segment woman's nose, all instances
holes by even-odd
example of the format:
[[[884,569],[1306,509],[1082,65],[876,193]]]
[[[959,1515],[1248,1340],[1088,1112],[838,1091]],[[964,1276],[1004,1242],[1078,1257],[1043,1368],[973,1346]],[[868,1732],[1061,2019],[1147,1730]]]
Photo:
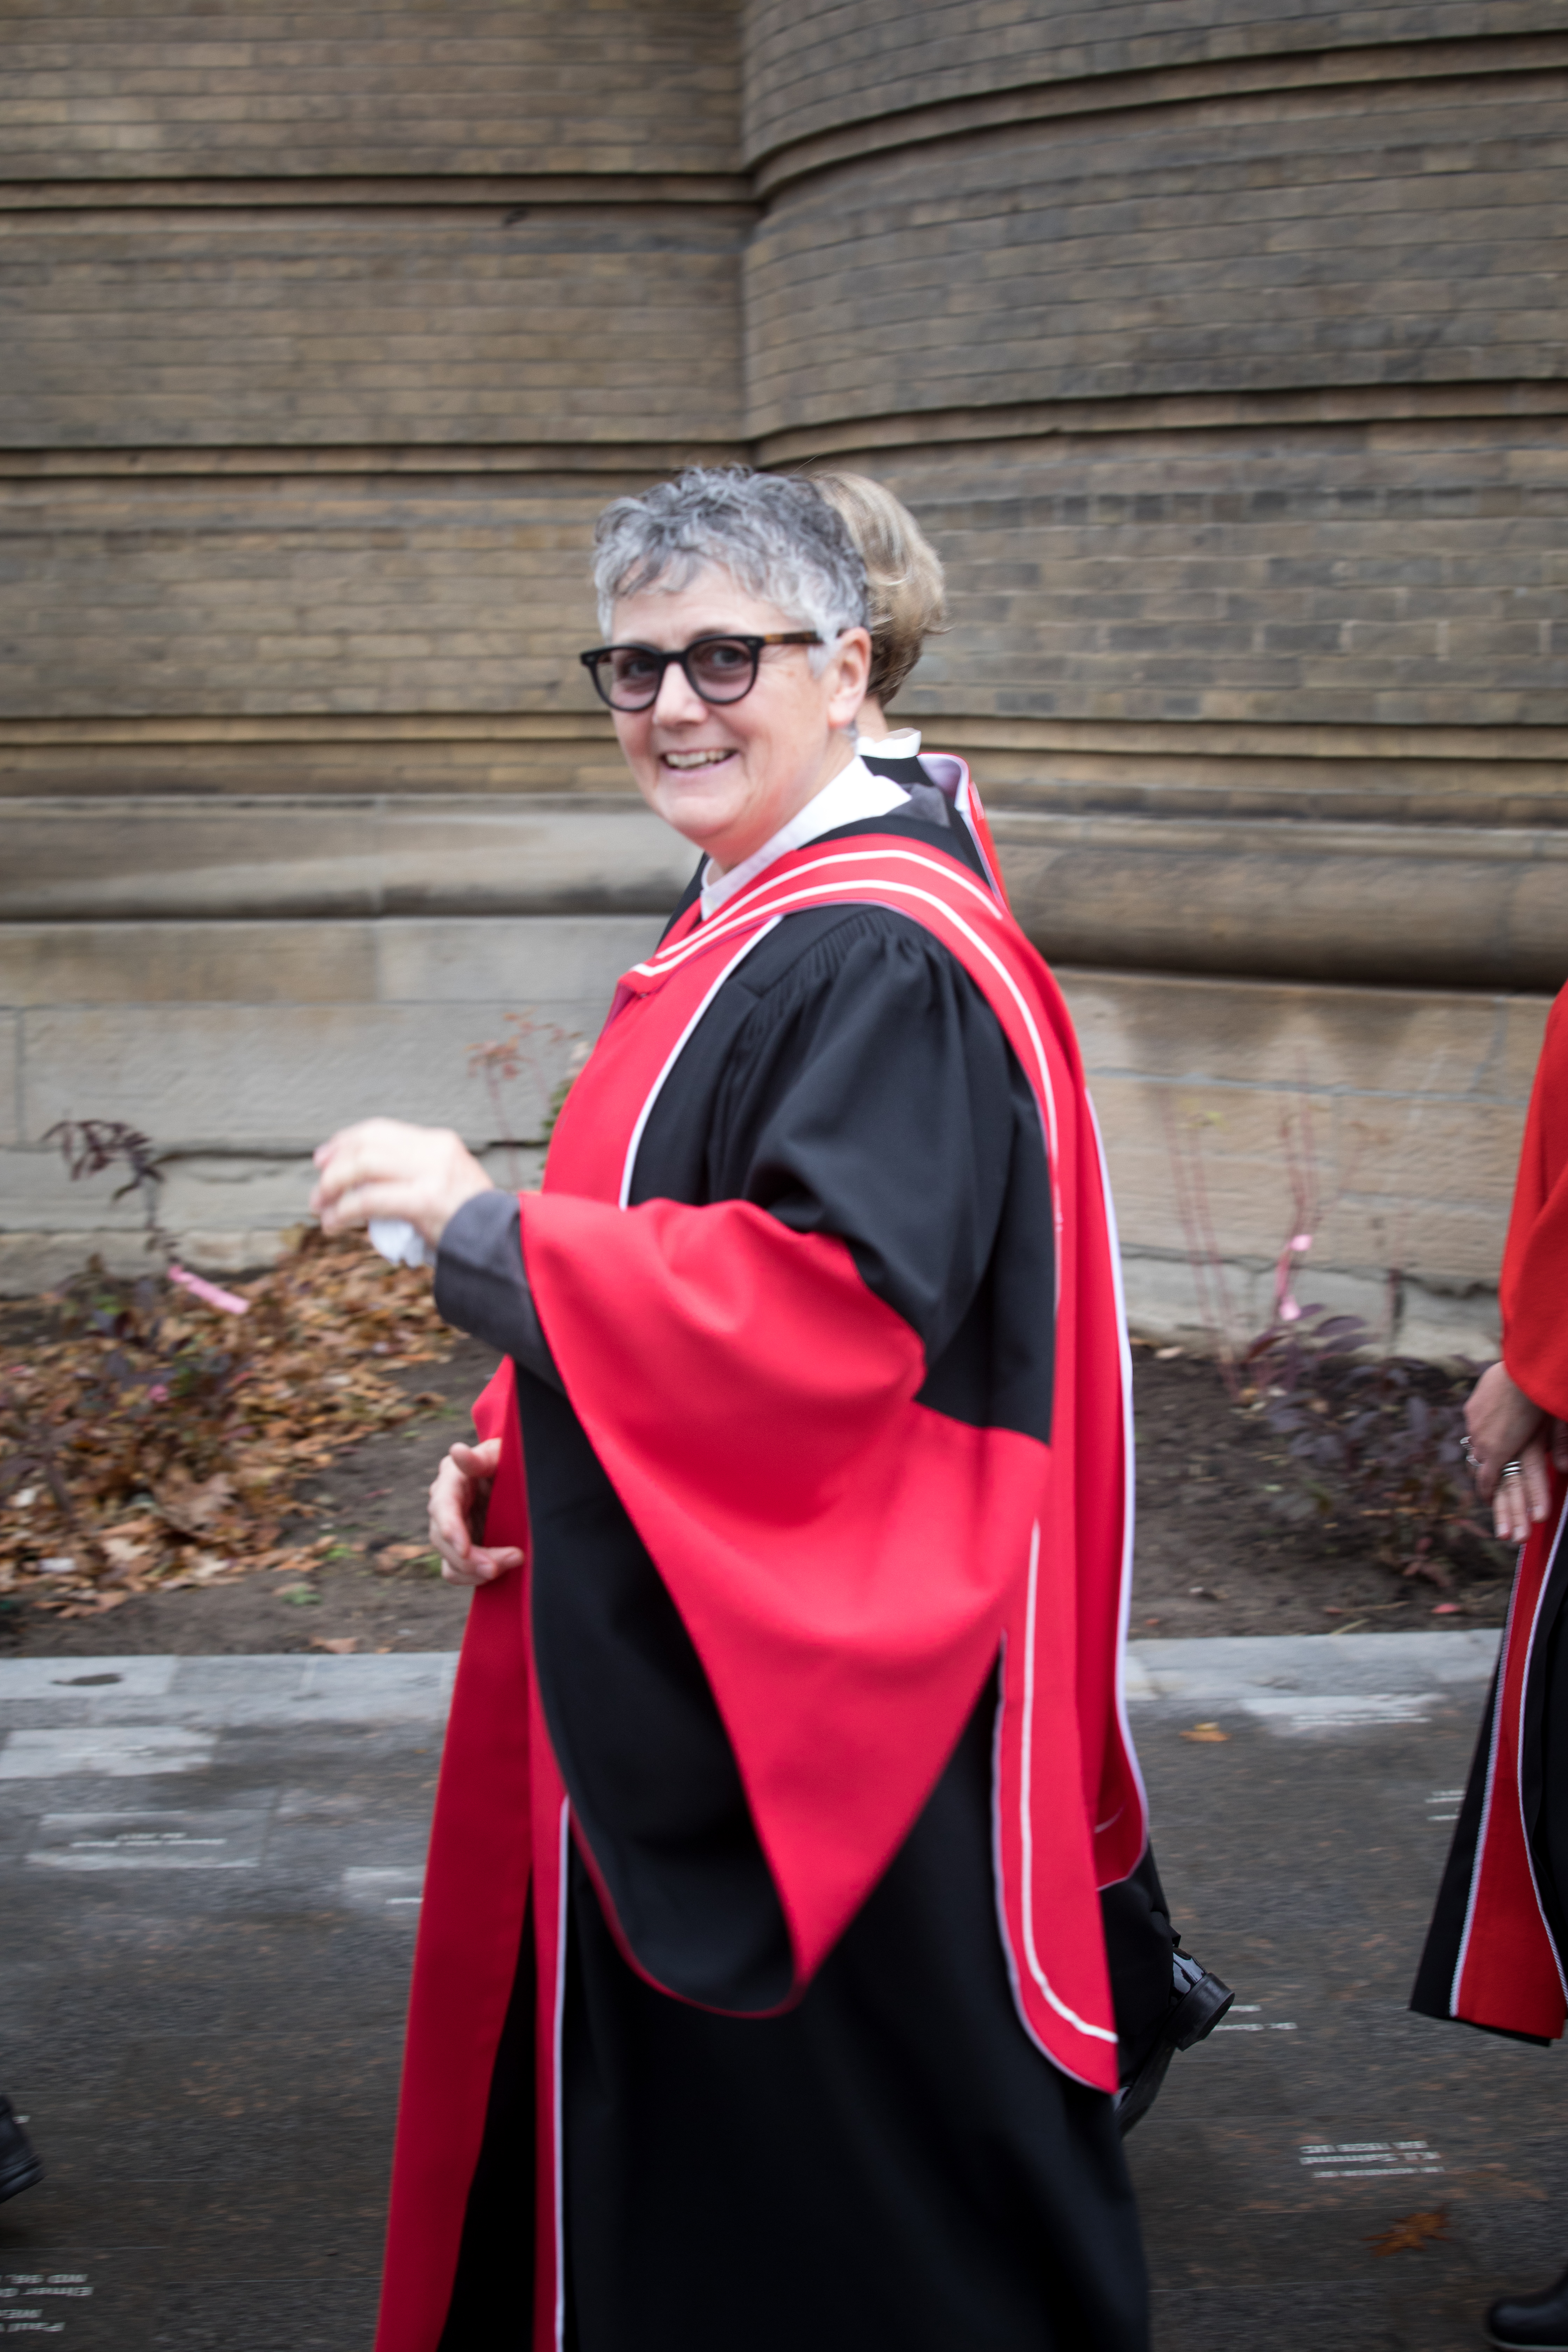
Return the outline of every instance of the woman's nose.
[[[689,723],[706,715],[707,707],[692,688],[679,661],[671,661],[666,667],[652,709],[654,719],[668,723]]]

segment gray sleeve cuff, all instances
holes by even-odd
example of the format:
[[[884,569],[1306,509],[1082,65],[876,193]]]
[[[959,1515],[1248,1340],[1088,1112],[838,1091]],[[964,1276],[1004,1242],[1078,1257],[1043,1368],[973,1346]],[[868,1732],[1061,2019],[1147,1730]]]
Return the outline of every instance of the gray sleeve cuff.
[[[446,1322],[497,1349],[558,1390],[563,1390],[529,1287],[521,1255],[519,1201],[512,1193],[494,1190],[473,1196],[456,1212],[444,1229],[437,1256],[434,1288],[436,1308]]]

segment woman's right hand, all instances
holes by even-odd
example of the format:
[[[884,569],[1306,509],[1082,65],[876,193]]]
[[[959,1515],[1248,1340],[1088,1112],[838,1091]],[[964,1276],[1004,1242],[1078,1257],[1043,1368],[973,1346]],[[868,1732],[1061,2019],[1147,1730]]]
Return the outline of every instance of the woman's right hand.
[[[473,1541],[473,1526],[481,1519],[500,1457],[500,1440],[492,1438],[475,1447],[456,1442],[442,1463],[429,1491],[429,1538],[442,1559],[443,1580],[470,1587],[486,1583],[521,1566],[523,1552],[513,1547],[485,1548]]]

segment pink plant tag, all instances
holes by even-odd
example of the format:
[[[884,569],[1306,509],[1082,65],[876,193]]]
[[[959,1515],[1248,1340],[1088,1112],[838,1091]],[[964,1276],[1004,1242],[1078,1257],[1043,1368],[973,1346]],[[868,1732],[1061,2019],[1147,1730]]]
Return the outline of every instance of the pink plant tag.
[[[248,1301],[176,1265],[171,1265],[168,1270],[169,1279],[213,1307],[231,1315],[245,1315],[250,1310]]]
[[[1298,1234],[1288,1241],[1278,1260],[1275,1279],[1276,1308],[1279,1321],[1291,1323],[1300,1318],[1302,1308],[1290,1294],[1289,1286],[1294,1268],[1293,1260],[1296,1255],[1307,1253],[1312,1245],[1312,1235]]]

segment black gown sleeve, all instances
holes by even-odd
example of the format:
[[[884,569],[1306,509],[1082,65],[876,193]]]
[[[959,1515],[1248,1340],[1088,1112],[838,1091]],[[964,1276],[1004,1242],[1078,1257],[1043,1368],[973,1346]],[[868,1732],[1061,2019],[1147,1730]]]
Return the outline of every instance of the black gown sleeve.
[[[924,1402],[963,1419],[1048,1433],[1052,1263],[1049,1189],[1037,1108],[990,1008],[954,961],[918,926],[879,908],[790,918],[723,989],[662,1089],[639,1150],[634,1200],[752,1200],[796,1231],[841,1237],[869,1287],[911,1324],[927,1349]],[[719,1711],[683,1622],[565,1398],[526,1377],[520,1381],[534,1548],[533,1631],[543,1706],[574,1808],[630,1950],[658,1983],[708,2006],[756,2014],[786,1998],[793,1973],[787,1934]]]
[[[437,1312],[448,1325],[483,1340],[557,1391],[563,1386],[532,1297],[521,1255],[519,1203],[516,1196],[498,1190],[477,1195],[463,1204],[447,1222],[437,1250],[433,1295]]]

